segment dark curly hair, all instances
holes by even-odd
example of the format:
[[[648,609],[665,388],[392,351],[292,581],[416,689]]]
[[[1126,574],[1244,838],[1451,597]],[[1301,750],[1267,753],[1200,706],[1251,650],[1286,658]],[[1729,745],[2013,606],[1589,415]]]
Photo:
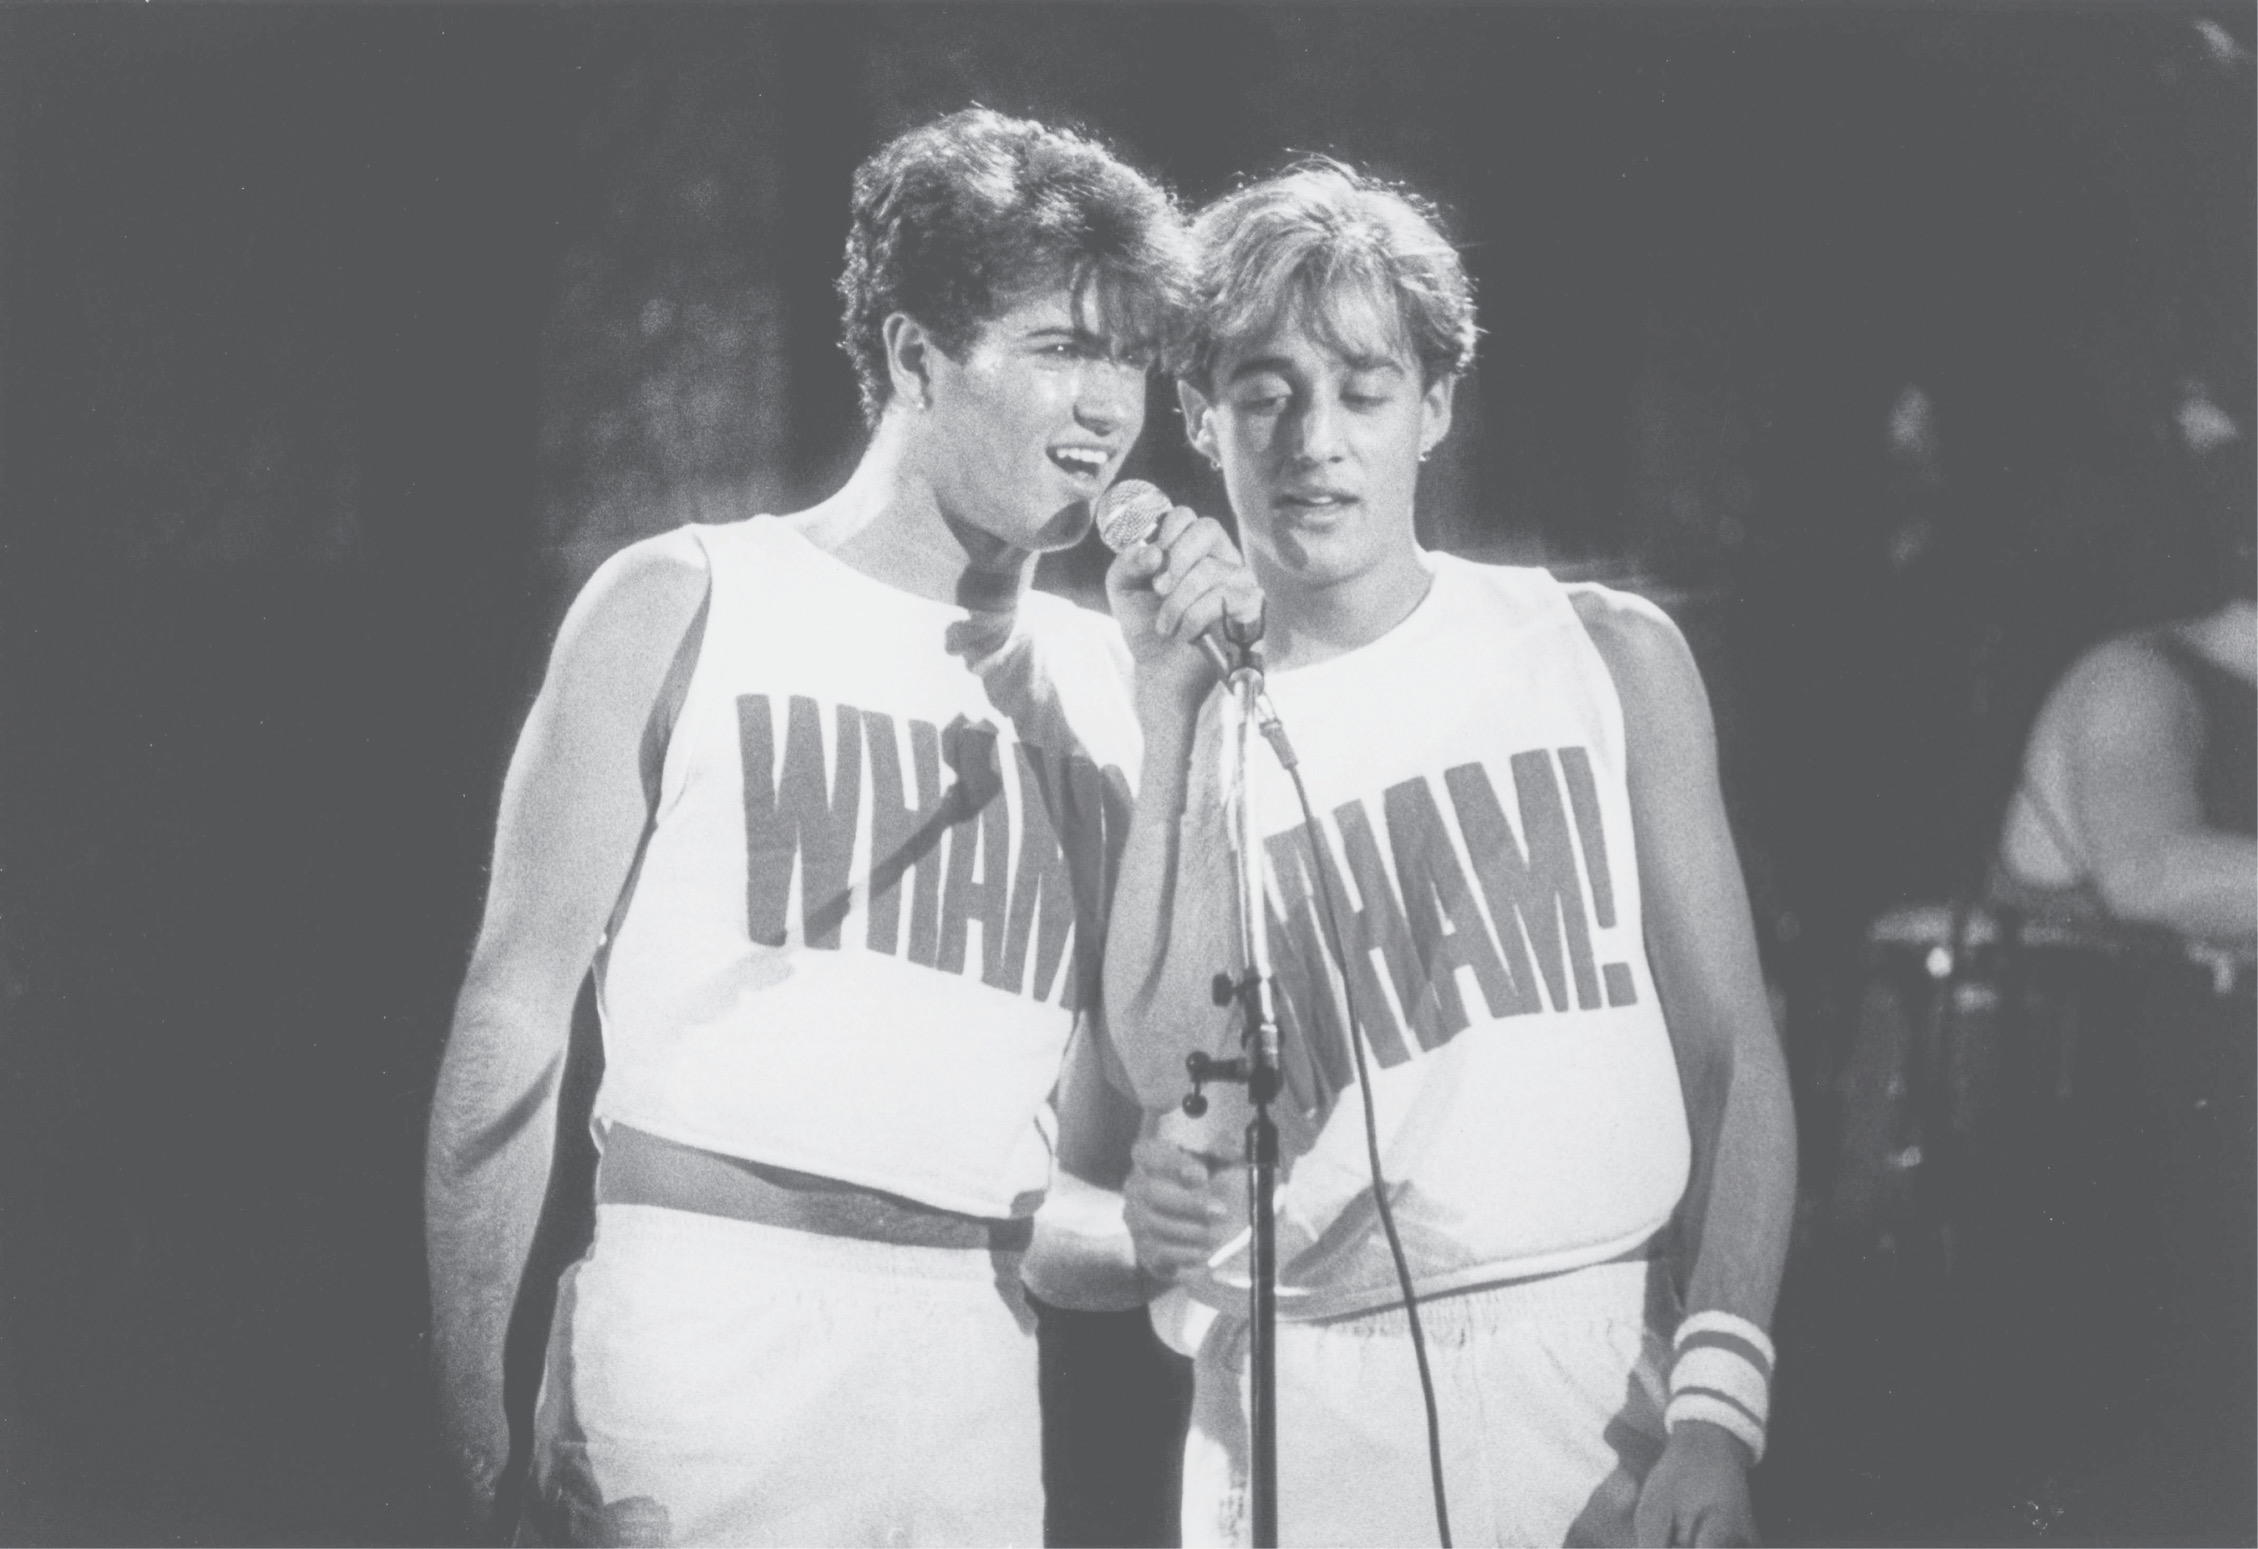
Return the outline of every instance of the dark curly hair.
[[[1471,282],[1433,204],[1411,190],[1367,176],[1332,158],[1309,157],[1275,176],[1245,186],[1202,209],[1192,224],[1198,263],[1193,315],[1175,339],[1169,363],[1172,372],[1206,389],[1223,343],[1262,332],[1295,308],[1327,343],[1340,347],[1333,308],[1317,302],[1341,290],[1362,291],[1396,316],[1428,382],[1461,374],[1472,365],[1478,333]]]
[[[951,357],[961,356],[982,324],[1009,306],[1016,291],[1063,279],[1125,355],[1156,356],[1168,349],[1189,293],[1189,244],[1180,212],[1170,192],[1080,133],[971,107],[909,131],[870,156],[856,171],[840,293],[844,301],[843,346],[856,367],[865,419],[875,425],[892,392],[882,333],[885,318],[898,311],[917,318]]]

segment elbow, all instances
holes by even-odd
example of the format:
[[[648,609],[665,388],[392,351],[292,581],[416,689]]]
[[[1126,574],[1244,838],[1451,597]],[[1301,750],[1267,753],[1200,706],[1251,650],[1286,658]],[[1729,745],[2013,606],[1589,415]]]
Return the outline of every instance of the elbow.
[[[529,1134],[546,1137],[554,1124],[563,1063],[561,1054],[512,1090],[498,1090],[461,1105],[445,1104],[435,1114],[429,1149],[432,1164],[456,1172],[477,1172]]]
[[[526,1036],[524,1024],[459,1014],[442,1060],[430,1112],[424,1152],[424,1177],[427,1199],[481,1186],[478,1180],[533,1168],[544,1171],[554,1147],[558,1100],[568,1052],[561,1037],[552,1044]]]
[[[1681,1061],[1680,1078],[1687,1111],[1698,1127],[1720,1136],[1727,1128],[1742,1127],[1765,1137],[1764,1146],[1780,1161],[1792,1172],[1794,1165],[1794,1121],[1792,1092],[1784,1050],[1769,1017],[1743,1023],[1735,1036],[1718,1038],[1695,1057]]]
[[[1182,1052],[1165,1040],[1133,1034],[1118,1045],[1123,1070],[1133,1089],[1135,1100],[1142,1109],[1153,1111],[1173,1106],[1187,1088]],[[1124,1020],[1129,1027],[1150,1027],[1150,1023],[1133,1014]]]

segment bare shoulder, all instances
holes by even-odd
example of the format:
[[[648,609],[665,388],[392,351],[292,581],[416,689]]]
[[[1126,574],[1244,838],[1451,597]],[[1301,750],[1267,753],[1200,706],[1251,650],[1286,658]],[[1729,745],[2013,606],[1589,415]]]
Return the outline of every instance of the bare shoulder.
[[[582,587],[559,630],[550,670],[582,676],[643,678],[663,675],[705,602],[710,581],[703,550],[685,528],[629,544],[605,560]]]
[[[593,573],[573,604],[574,613],[601,614],[623,625],[635,622],[661,623],[673,618],[685,622],[705,599],[710,579],[703,551],[686,527],[633,542],[610,556]]]
[[[2167,658],[2155,639],[2145,632],[2114,636],[2090,648],[2075,662],[2064,680],[2065,685],[2086,694],[2108,697],[2147,695],[2184,685],[2181,673]]]
[[[2135,633],[2113,637],[2091,648],[2072,665],[2050,698],[2046,716],[2063,724],[2074,740],[2083,743],[2099,738],[2134,744],[2199,726],[2201,711],[2194,689],[2149,635]]]
[[[1676,624],[1662,608],[1641,595],[1592,582],[1569,582],[1562,585],[1581,621],[1604,650],[1611,644],[1634,652],[1684,651],[1683,635]]]
[[[1569,583],[1564,587],[1578,616],[1613,677],[1627,712],[1681,712],[1707,704],[1699,673],[1682,631],[1661,607],[1641,596],[1595,583]]]

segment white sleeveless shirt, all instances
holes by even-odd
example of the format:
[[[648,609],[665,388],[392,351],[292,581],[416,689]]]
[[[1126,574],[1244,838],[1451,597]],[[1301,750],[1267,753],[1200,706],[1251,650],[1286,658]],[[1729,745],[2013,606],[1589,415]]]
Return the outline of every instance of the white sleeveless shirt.
[[[954,1211],[994,1218],[1029,1214],[1049,1181],[1052,1123],[1047,1103],[1075,1015],[1097,997],[1105,911],[1139,757],[1126,651],[1111,620],[1039,592],[1024,596],[1007,640],[981,648],[966,610],[896,590],[851,568],[778,519],[763,517],[664,536],[704,561],[711,580],[703,640],[665,757],[654,821],[622,915],[598,962],[606,1063],[594,1116],[708,1150],[855,1183]]]
[[[1641,1245],[1670,1219],[1687,1182],[1691,1149],[1676,1063],[1644,948],[1620,703],[1609,671],[1560,584],[1542,570],[1493,567],[1433,553],[1431,591],[1400,625],[1367,646],[1267,680],[1327,840],[1317,863],[1290,780],[1257,738],[1249,782],[1265,844],[1271,950],[1279,991],[1285,1095],[1274,1110],[1282,1130],[1278,1252],[1281,1316],[1313,1319],[1401,1302],[1372,1199],[1362,1109],[1334,959],[1317,890],[1319,863],[1329,874],[1372,1076],[1383,1170],[1415,1285],[1424,1295],[1598,1263]],[[1226,712],[1197,767],[1216,785],[1192,801],[1221,801],[1236,717]],[[1219,1310],[1244,1310],[1244,1252],[1200,1290]],[[1230,1169],[1217,1182],[1243,1202],[1240,1172]]]

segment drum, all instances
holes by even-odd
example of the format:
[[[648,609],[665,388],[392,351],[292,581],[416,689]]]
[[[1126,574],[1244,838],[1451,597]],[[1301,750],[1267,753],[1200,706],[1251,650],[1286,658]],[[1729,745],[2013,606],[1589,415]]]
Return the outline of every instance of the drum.
[[[2081,1187],[2124,1160],[2111,1154],[2127,1082],[2146,953],[2121,936],[2065,922],[2022,920],[1978,908],[1932,904],[1903,908],[1880,918],[1869,933],[1854,1027],[1831,1084],[1835,1141],[1822,1184],[1826,1228],[1836,1250],[1898,1258],[1910,1272],[1942,1285],[1965,1279],[1969,1231],[1985,1225],[2070,1226]]]
[[[2206,1434],[2249,1427],[2197,1393],[2193,1366],[2172,1347],[2199,1348],[2249,1386],[2250,1275],[2233,1264],[2251,1256],[2254,1025],[2248,964],[2192,955],[2163,937],[1967,906],[1921,905],[1886,914],[1869,930],[1854,1022],[1833,1066],[1814,1164],[1806,1272],[1820,1287],[1836,1408],[1868,1427],[1873,1446],[1925,1489],[1958,1492],[1970,1531],[2073,1532],[2074,1519],[2099,1520],[2088,1480],[2134,1436],[2157,1433],[2165,1415],[2207,1414]]]

